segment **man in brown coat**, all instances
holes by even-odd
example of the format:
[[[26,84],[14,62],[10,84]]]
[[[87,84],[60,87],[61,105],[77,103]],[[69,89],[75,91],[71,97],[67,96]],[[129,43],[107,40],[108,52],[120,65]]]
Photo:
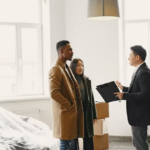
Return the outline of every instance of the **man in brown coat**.
[[[78,136],[83,138],[84,133],[82,132],[84,131],[83,126],[83,112],[81,100],[81,97],[78,84],[72,73],[72,72],[66,63],[67,60],[72,60],[73,52],[69,42],[64,40],[57,43],[56,47],[58,54],[58,58],[56,62],[52,67],[50,70],[49,75],[49,84],[50,94],[52,101],[53,122],[53,136],[56,138],[60,139],[60,150],[76,150],[78,149],[77,140]]]

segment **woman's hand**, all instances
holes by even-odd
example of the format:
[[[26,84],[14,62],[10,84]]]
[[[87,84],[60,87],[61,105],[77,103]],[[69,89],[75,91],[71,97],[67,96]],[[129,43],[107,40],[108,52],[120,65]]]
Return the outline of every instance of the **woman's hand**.
[[[123,89],[123,85],[120,85],[122,84],[118,81],[116,81],[116,83],[117,87],[119,87],[122,91]]]
[[[96,120],[97,119],[93,119],[93,126],[95,124]]]

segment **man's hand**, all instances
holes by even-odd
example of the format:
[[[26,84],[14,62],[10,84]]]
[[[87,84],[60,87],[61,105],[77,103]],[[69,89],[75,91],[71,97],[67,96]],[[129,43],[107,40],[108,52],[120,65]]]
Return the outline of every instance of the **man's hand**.
[[[116,96],[117,97],[121,100],[123,99],[123,93],[121,92],[116,92],[114,93]]]
[[[122,91],[123,89],[123,85],[120,85],[122,84],[118,81],[116,81],[116,83],[117,87],[119,87]]]

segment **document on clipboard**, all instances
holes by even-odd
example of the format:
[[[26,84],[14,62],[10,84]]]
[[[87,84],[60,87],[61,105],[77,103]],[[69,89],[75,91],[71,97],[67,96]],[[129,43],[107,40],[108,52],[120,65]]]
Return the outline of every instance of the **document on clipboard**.
[[[120,92],[114,81],[111,82],[100,85],[99,84],[96,88],[99,93],[102,97],[106,103],[107,103],[120,100],[114,93],[116,92]]]

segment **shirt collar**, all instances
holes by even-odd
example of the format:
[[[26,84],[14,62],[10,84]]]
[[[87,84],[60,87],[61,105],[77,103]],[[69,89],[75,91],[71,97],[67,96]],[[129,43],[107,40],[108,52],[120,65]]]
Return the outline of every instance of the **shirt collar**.
[[[136,67],[135,68],[135,69],[133,73],[135,74],[139,67],[144,63],[146,62],[144,62],[140,64]]]

